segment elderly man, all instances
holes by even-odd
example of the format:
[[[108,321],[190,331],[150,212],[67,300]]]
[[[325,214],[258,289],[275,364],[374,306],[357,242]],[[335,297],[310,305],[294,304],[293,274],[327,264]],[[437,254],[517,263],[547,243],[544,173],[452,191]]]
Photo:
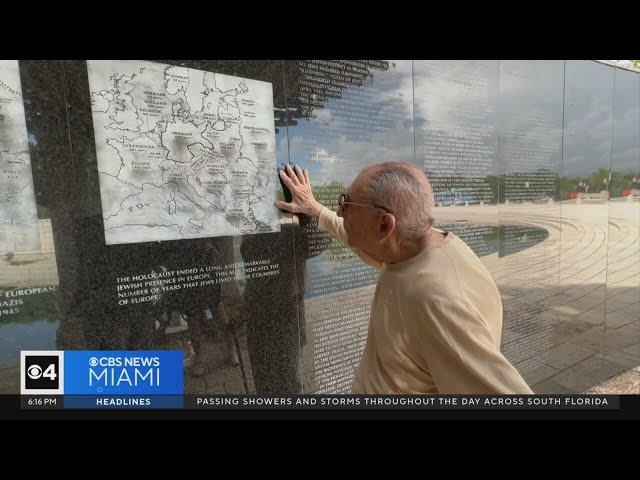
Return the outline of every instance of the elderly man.
[[[533,393],[517,371],[501,353],[502,305],[499,292],[491,276],[471,249],[455,234],[433,228],[433,193],[427,177],[418,167],[404,163],[384,163],[366,168],[355,180],[345,195],[341,195],[337,215],[318,203],[313,196],[307,170],[288,167],[279,174],[293,195],[290,203],[277,201],[275,206],[293,213],[304,213],[318,218],[319,228],[332,233],[345,243],[367,263],[379,269],[380,273],[373,301],[366,345],[351,390],[357,394],[411,394],[426,393],[459,394],[529,394]]]

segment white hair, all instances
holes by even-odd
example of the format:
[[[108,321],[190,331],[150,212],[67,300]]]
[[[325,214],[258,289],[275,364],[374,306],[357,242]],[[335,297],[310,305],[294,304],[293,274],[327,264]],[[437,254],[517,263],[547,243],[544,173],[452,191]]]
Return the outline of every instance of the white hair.
[[[434,203],[432,188],[424,172],[412,164],[396,162],[389,162],[373,166],[373,170],[362,189],[362,193],[369,203],[386,207],[392,212],[396,219],[396,224],[401,238],[416,241],[426,236],[434,222],[432,214]]]

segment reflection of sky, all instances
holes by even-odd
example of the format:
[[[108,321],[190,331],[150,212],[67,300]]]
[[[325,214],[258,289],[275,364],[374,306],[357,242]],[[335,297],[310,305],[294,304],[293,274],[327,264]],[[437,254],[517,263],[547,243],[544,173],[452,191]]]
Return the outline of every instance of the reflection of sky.
[[[439,157],[452,153],[456,143],[467,145],[484,145],[484,151],[473,156],[462,155],[458,158],[451,174],[464,177],[475,177],[479,170],[494,175],[497,160],[495,152],[497,145],[496,114],[499,80],[499,62],[495,60],[491,61],[439,61],[414,61],[414,102],[416,125],[416,159],[420,166],[426,166],[427,170],[440,171]],[[435,144],[434,132],[441,136],[447,152],[425,155],[431,141]],[[469,127],[481,130],[483,135],[482,143],[469,138]],[[475,164],[474,168],[469,168],[468,162],[473,159]],[[443,162],[447,170],[451,170],[451,166]]]
[[[611,165],[611,154],[614,77],[614,68],[591,61],[576,61],[566,60],[564,109],[565,107],[565,123],[563,157],[563,174],[568,177],[586,176],[601,168],[609,169]]]
[[[452,61],[440,60],[438,61],[414,61],[415,79],[415,116],[418,123],[424,122],[423,128],[428,128],[432,122],[437,123],[437,128],[451,134],[459,127],[459,117],[457,113],[461,107],[469,107],[469,101],[488,98],[490,104],[496,101],[499,61]],[[478,77],[484,77],[488,80],[485,85],[479,84]]]
[[[620,172],[629,172],[640,173],[640,74],[619,69],[615,69],[615,103],[614,108],[613,151],[612,170]]]
[[[550,61],[500,61],[499,117],[499,133],[504,173],[515,171],[530,171],[529,164],[524,168],[515,161],[511,159],[509,153],[514,141],[517,146],[519,137],[526,139],[526,148],[528,152],[539,154],[546,152],[547,159],[543,163],[537,159],[534,169],[546,168],[560,172],[563,117],[564,61],[552,60]]]
[[[422,167],[423,159],[424,130],[432,126],[454,137],[460,134],[459,108],[469,108],[474,99],[488,98],[490,104],[497,100],[497,116],[489,112],[488,121],[496,120],[504,161],[514,134],[526,137],[528,151],[541,153],[545,149],[543,163],[537,162],[536,168],[549,168],[570,177],[588,175],[602,168],[610,168],[613,135],[614,170],[625,172],[638,171],[640,160],[640,75],[591,61],[566,61],[556,60],[544,61],[414,61],[398,61],[386,72],[374,72],[374,78],[366,80],[363,86],[353,86],[344,92],[344,98],[326,100],[324,109],[315,110],[316,119],[298,121],[298,125],[281,130],[277,138],[279,163],[290,161],[309,169],[314,184],[337,180],[348,185],[364,166],[388,160],[414,161],[413,108],[416,116],[415,162]],[[369,129],[362,139],[349,138],[344,132],[354,127],[338,117],[351,93],[358,90],[373,94],[364,101],[375,104],[379,111],[376,115],[384,119],[399,114],[391,131],[382,133]],[[486,85],[474,84],[474,74],[483,71],[488,81]],[[518,170],[516,163],[507,156],[503,172]],[[614,71],[616,76],[614,109]],[[471,83],[470,89],[459,81]],[[496,97],[494,90],[497,85],[500,89]]]
[[[355,85],[347,88],[339,99],[328,99],[324,102],[325,108],[313,111],[316,117],[310,120],[300,119],[297,125],[282,129],[277,139],[278,163],[287,161],[287,144],[291,152],[290,161],[308,169],[314,184],[336,181],[349,185],[359,171],[368,165],[388,161],[413,161],[413,130],[411,61],[396,61],[390,61],[390,68],[386,71],[373,71],[374,76],[365,80],[362,86]],[[355,123],[344,118],[344,113],[359,113],[346,102],[350,99],[367,103],[367,112],[375,111],[376,119],[391,120],[390,130],[381,132],[365,125],[366,118]],[[354,138],[345,133],[355,129],[365,129],[361,138]],[[367,96],[361,97],[361,92]]]
[[[613,153],[614,157],[613,169],[619,171],[631,171],[638,168],[640,135],[640,75],[588,61],[567,61],[565,78],[564,61],[500,61],[500,107],[499,132],[501,145],[507,148],[509,140],[508,130],[522,131],[534,147],[538,143],[540,151],[556,143],[560,148],[564,132],[564,146],[553,153],[549,162],[538,167],[548,167],[567,176],[586,176],[602,168],[609,168],[611,159],[614,71],[616,76],[615,83],[615,116]],[[536,124],[535,117],[543,121],[544,125]],[[510,165],[505,165],[505,172],[509,171]]]

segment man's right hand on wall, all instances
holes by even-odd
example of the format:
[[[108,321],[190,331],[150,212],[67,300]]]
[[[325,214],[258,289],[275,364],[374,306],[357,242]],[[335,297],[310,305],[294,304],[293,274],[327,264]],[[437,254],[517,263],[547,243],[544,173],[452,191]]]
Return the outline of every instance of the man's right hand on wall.
[[[292,200],[290,203],[279,201],[274,202],[276,207],[292,213],[300,213],[310,215],[317,218],[323,206],[316,201],[313,195],[307,170],[302,170],[297,165],[292,169],[288,164],[284,169],[279,171],[280,177],[292,194]]]

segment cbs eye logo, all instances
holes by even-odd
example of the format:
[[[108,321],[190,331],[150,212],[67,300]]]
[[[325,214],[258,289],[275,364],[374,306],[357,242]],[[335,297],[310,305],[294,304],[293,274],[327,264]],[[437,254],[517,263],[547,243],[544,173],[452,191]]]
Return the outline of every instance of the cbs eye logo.
[[[50,394],[62,394],[62,352],[55,351],[47,352],[23,352],[21,354],[21,394],[35,394],[39,393]]]
[[[33,380],[37,380],[44,377],[49,379],[52,381],[56,381],[57,375],[56,371],[57,359],[56,357],[50,357],[50,360],[44,359],[46,361],[52,361],[44,371],[38,363],[32,363],[30,367],[28,367],[27,372],[28,377]],[[41,358],[36,361],[40,361],[43,359]]]

